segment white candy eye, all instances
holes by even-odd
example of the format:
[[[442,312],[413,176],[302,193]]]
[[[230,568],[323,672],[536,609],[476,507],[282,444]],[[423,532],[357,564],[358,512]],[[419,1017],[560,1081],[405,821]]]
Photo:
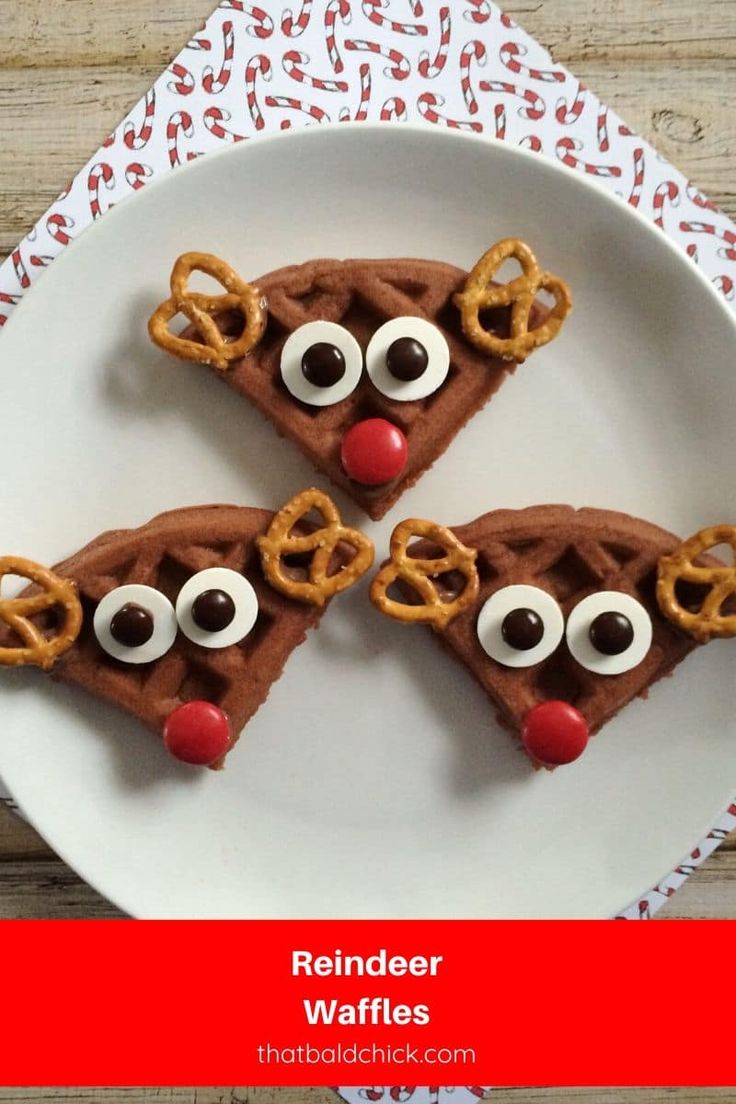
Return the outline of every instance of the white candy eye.
[[[206,648],[217,649],[227,647],[240,641],[252,630],[258,615],[258,602],[255,590],[247,578],[233,570],[216,567],[201,571],[189,579],[179,593],[176,605],[176,615],[181,630],[191,641]]]
[[[177,632],[177,619],[172,604],[166,596],[152,587],[134,584],[129,584],[118,587],[103,597],[96,607],[93,620],[94,632],[101,647],[113,658],[129,664],[141,664],[151,662],[163,656],[173,645]]]
[[[374,386],[385,396],[398,401],[413,401],[427,397],[441,386],[448,373],[450,356],[447,342],[438,328],[424,319],[412,316],[403,316],[388,321],[373,334],[366,351],[366,367]]]
[[[280,366],[283,382],[294,397],[307,404],[319,407],[332,405],[341,401],[353,392],[360,381],[363,365],[362,351],[357,341],[348,330],[336,323],[325,321],[313,321],[303,325],[289,335],[282,349]]]
[[[530,585],[509,585],[495,592],[484,604],[478,616],[476,628],[479,641],[485,652],[493,659],[507,667],[520,668],[531,666],[547,658],[558,647],[564,632],[564,619],[558,603],[548,592]]]
[[[649,651],[652,639],[652,624],[648,613],[636,599],[622,592],[604,591],[589,595],[577,604],[568,617],[566,635],[568,647],[575,660],[589,671],[603,675],[618,675],[640,664]]]

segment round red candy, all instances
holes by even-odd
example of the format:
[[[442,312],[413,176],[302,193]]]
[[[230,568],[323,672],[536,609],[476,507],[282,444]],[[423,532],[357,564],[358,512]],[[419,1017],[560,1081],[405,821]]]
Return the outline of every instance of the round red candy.
[[[550,700],[536,706],[527,713],[522,726],[522,740],[526,749],[534,759],[547,766],[556,766],[573,762],[582,754],[587,745],[589,734],[588,725],[584,717],[574,706],[559,700]]]
[[[396,426],[383,418],[371,418],[357,423],[348,430],[342,441],[341,454],[342,465],[349,478],[363,485],[374,486],[384,484],[399,476],[406,466],[408,454],[408,445],[404,433]]]
[[[227,753],[232,743],[232,735],[229,721],[226,714],[214,704],[201,700],[194,700],[181,706],[169,715],[164,726],[163,737],[166,748],[174,757],[189,764],[207,766],[215,762]]]

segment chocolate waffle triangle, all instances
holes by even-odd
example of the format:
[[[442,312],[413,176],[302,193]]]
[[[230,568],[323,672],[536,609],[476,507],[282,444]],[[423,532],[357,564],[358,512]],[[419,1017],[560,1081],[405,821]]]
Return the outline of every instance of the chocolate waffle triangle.
[[[665,615],[659,593],[665,564],[682,577],[696,579],[704,568],[716,567],[736,587],[736,572],[702,552],[709,542],[701,540],[695,549],[697,568],[683,567],[683,550],[691,544],[648,522],[615,511],[546,504],[519,510],[494,510],[467,524],[446,530],[434,525],[430,537],[392,549],[392,557],[373,582],[371,596],[378,609],[399,620],[422,620],[431,623],[441,644],[473,674],[493,702],[500,724],[522,736],[526,749],[537,762],[551,767],[578,757],[590,735],[596,732],[636,696],[646,697],[653,683],[667,675],[697,646],[698,640]],[[553,598],[562,616],[553,613],[543,626],[551,633],[551,653],[525,666],[507,665],[527,654],[532,660],[544,650],[538,637],[507,642],[510,620],[482,621],[489,598],[510,594],[505,610],[522,607],[522,635],[530,631],[527,605],[535,609],[534,592],[504,591],[518,586],[536,588]],[[630,615],[631,635],[617,645],[623,656],[640,647],[640,660],[618,674],[611,665],[618,658],[591,648],[594,617],[607,607]],[[696,620],[703,641],[714,635],[735,635],[736,618],[691,612],[706,608],[707,584],[678,582],[677,617]],[[536,710],[545,703],[553,728],[558,722],[554,709],[573,717],[572,747],[562,748],[535,741],[529,720],[545,714]],[[405,566],[425,557],[421,573],[432,578],[432,589],[422,598]],[[464,551],[463,575],[447,560],[448,532]],[[570,637],[574,610],[585,631]],[[719,540],[730,540],[736,529],[718,528]],[[408,521],[402,524],[410,531],[423,523]],[[651,623],[651,643],[647,646],[647,618]],[[634,617],[625,601],[635,599]],[[569,641],[581,641],[573,655]]]
[[[277,271],[256,281],[269,303],[269,321],[263,338],[255,350],[220,378],[259,409],[273,423],[278,433],[293,440],[316,468],[347,493],[373,519],[378,521],[441,455],[466,422],[487,403],[517,363],[490,357],[469,345],[463,338],[458,313],[452,308],[452,296],[462,288],[468,273],[440,262],[405,260],[348,261],[320,260]],[[417,314],[440,328],[451,350],[450,370],[444,385],[426,399],[399,403],[378,392],[365,372],[355,392],[333,406],[315,409],[295,400],[282,384],[279,368],[280,354],[286,336],[307,322],[318,320],[333,321],[350,330],[364,352],[373,333],[388,319]],[[373,489],[348,478],[341,462],[341,445],[346,432],[360,420],[382,418],[403,431],[408,447],[407,465],[399,476]],[[508,322],[501,316],[496,324],[507,329]]]
[[[304,641],[307,631],[317,625],[333,594],[354,582],[372,563],[372,544],[355,530],[320,528],[305,517],[312,507],[336,512],[333,504],[319,491],[302,492],[277,514],[264,509],[225,505],[199,506],[165,512],[139,528],[106,532],[48,572],[31,563],[7,558],[0,562],[0,574],[19,573],[46,587],[46,577],[77,592],[82,619],[58,656],[45,663],[44,650],[60,631],[55,607],[44,612],[38,649],[41,658],[20,654],[17,661],[7,629],[14,609],[38,595],[39,586],[27,589],[19,598],[0,601],[1,663],[30,662],[50,669],[54,678],[83,688],[135,716],[164,738],[171,753],[188,762],[219,768],[247,723],[264,701],[292,651]],[[121,647],[114,639],[115,656],[106,650],[101,631],[109,638],[114,620],[107,616],[98,624],[103,599],[114,612],[119,588],[134,585],[155,591],[135,593],[134,605],[148,608],[156,625],[171,621],[171,642],[148,663],[136,659],[137,647]],[[226,646],[199,643],[209,635],[190,620],[188,632],[183,618],[197,602],[181,603],[182,590],[193,580],[196,591],[212,594],[212,585],[224,586],[233,600],[236,618],[245,616],[239,606],[252,603],[252,616],[243,626],[247,635]],[[317,583],[309,561],[318,542],[325,546],[332,537],[330,561],[325,578]],[[205,729],[214,723],[217,728],[214,744],[197,745],[200,711]],[[177,732],[174,747],[167,733],[174,717],[190,717],[183,735]],[[233,574],[210,581],[197,586],[196,579],[212,569],[224,569]],[[311,541],[310,550],[297,546],[296,556],[290,556],[291,541]],[[221,754],[209,759],[207,748],[218,747],[217,739],[225,739]],[[128,592],[121,591],[117,606],[129,608]],[[29,628],[15,622],[16,633],[25,637]],[[270,539],[268,570],[264,548]]]
[[[229,716],[235,738],[264,701],[294,648],[304,641],[307,630],[317,624],[323,611],[291,602],[262,581],[255,538],[266,529],[273,515],[268,511],[245,507],[213,506],[176,510],[160,515],[141,528],[106,533],[55,569],[56,573],[76,580],[86,616],[77,643],[60,661],[54,673],[60,680],[77,685],[135,715],[158,734],[170,713],[188,701],[205,700],[214,703]],[[256,590],[259,608],[257,624],[240,645],[220,651],[201,648],[179,633],[172,649],[153,663],[136,666],[120,663],[102,653],[92,628],[91,614],[100,599],[118,587],[132,583],[155,587],[174,603],[183,584],[197,572],[213,567],[224,567],[245,574]]]
[[[212,301],[207,304],[222,334],[241,342],[245,316],[255,336],[249,353],[226,363],[227,347],[207,358],[192,351],[192,343],[206,342],[201,321],[196,320],[176,339],[165,329],[177,304],[183,302],[181,288],[154,315],[149,324],[152,339],[180,357],[204,360],[227,385],[254,404],[274,425],[279,434],[295,442],[315,467],[346,492],[372,519],[379,520],[408,487],[412,486],[443,452],[466,422],[481,409],[531,349],[530,342],[514,354],[517,344],[509,339],[514,300],[501,294],[501,306],[475,309],[482,326],[480,341],[495,337],[500,344],[497,356],[473,343],[467,333],[459,305],[472,274],[440,261],[407,259],[358,260],[321,259],[273,271],[254,282],[262,297],[263,316],[247,315],[247,309],[217,312]],[[329,389],[304,402],[303,379],[298,398],[284,382],[281,357],[287,340],[309,324],[334,323],[358,341],[358,383],[347,396],[317,406]],[[424,378],[449,354],[447,373],[432,392],[413,399],[400,398],[395,378],[382,391],[376,383],[366,356],[372,339],[387,321],[409,318],[426,327],[416,335],[410,323],[406,333],[432,345],[434,332],[441,335],[437,355],[431,350]],[[523,324],[539,343],[552,339],[570,306],[567,288],[557,281],[564,290],[564,311],[529,300]],[[360,439],[357,460],[347,452],[350,431],[369,422],[379,435]],[[219,273],[222,262],[208,255],[188,254],[186,268]],[[340,336],[314,337],[341,345]],[[383,462],[375,469],[375,454]],[[403,335],[400,326],[392,337]]]
[[[677,537],[645,521],[612,511],[540,505],[522,510],[494,511],[468,525],[453,530],[460,540],[479,550],[480,604],[500,587],[523,582],[549,591],[559,603],[565,618],[584,597],[599,590],[618,591],[634,596],[644,606],[652,619],[653,642],[641,664],[620,675],[604,678],[589,671],[576,662],[564,641],[550,657],[532,668],[512,669],[490,661],[479,643],[472,616],[461,617],[447,628],[443,638],[455,655],[463,660],[496,704],[501,723],[520,732],[525,715],[539,702],[558,698],[571,703],[584,714],[592,735],[636,696],[647,692],[652,684],[669,673],[696,645],[661,617],[655,595],[658,560],[681,543]]]

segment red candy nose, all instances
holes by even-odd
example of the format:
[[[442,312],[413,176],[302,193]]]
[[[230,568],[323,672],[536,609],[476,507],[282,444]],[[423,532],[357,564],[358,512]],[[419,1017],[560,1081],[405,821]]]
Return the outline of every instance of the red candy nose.
[[[349,478],[364,485],[373,486],[384,484],[396,478],[405,468],[408,455],[408,445],[404,433],[396,426],[383,418],[370,418],[357,423],[347,431],[342,441],[341,454],[342,465]]]
[[[588,725],[582,714],[573,706],[563,701],[551,700],[536,706],[527,713],[522,726],[522,740],[526,749],[532,757],[547,766],[555,766],[569,763],[577,759],[584,751],[588,741]]]
[[[165,723],[163,734],[164,743],[168,751],[176,758],[186,763],[205,766],[210,765],[226,754],[232,743],[230,724],[226,714],[214,704],[200,700],[194,700],[179,707],[170,714]]]

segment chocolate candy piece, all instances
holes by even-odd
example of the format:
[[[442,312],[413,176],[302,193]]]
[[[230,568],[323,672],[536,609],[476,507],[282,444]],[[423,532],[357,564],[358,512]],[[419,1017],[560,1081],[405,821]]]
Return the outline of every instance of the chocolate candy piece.
[[[612,656],[621,654],[629,648],[634,639],[634,631],[630,620],[622,613],[615,611],[610,611],[599,614],[591,623],[589,631],[589,638],[595,649],[602,654]]]
[[[392,376],[399,380],[408,382],[416,380],[422,376],[428,366],[428,357],[427,350],[419,341],[412,337],[401,337],[392,342],[386,353],[386,365]]]
[[[302,357],[301,365],[304,376],[313,385],[319,387],[331,387],[342,379],[346,369],[344,356],[341,350],[335,345],[328,342],[317,342],[306,349]]]
[[[582,713],[569,703],[561,700],[548,700],[532,708],[524,718],[521,731],[522,741],[528,753],[539,762],[548,767],[554,767],[572,762],[580,756],[586,748],[589,736],[589,725]]]
[[[406,437],[400,428],[383,418],[369,418],[354,424],[346,433],[341,444],[341,458],[343,469],[350,479],[366,486],[378,486],[398,477],[406,466],[408,455],[408,445]]]
[[[215,764],[225,756],[232,746],[233,736],[229,718],[216,704],[203,700],[192,700],[176,708],[169,716],[164,724],[163,735],[164,745],[174,757],[189,764],[207,766]]]
[[[210,589],[199,595],[193,602],[191,612],[193,620],[198,627],[208,632],[218,632],[226,628],[232,622],[236,612],[235,604],[231,596],[226,592],[220,589]]]
[[[114,640],[125,647],[139,647],[151,640],[154,630],[154,621],[149,611],[134,603],[126,603],[113,616],[110,623],[110,633]]]
[[[544,624],[542,619],[534,610],[527,608],[518,608],[509,612],[502,621],[501,632],[504,640],[510,647],[524,652],[538,646],[544,635]]]

